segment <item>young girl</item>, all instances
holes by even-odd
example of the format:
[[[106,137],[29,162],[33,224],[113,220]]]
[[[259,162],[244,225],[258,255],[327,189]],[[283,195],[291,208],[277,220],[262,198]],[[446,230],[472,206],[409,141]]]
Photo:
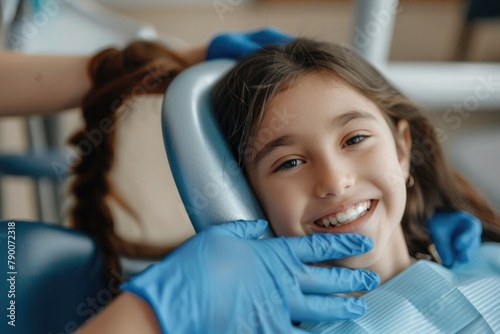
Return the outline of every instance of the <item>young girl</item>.
[[[418,253],[426,253],[431,238],[424,227],[426,221],[437,211],[465,210],[482,220],[483,240],[500,241],[500,220],[484,198],[461,176],[448,165],[429,119],[361,57],[344,47],[307,40],[296,40],[284,46],[270,47],[243,60],[219,83],[214,96],[216,115],[229,145],[245,172],[276,234],[288,236],[318,233],[358,233],[374,239],[375,247],[371,252],[356,257],[338,261],[332,264],[355,268],[365,268],[378,272],[383,284],[409,267]]]
[[[70,142],[80,154],[72,170],[71,189],[72,204],[68,224],[94,236],[104,252],[109,273],[113,277],[113,273],[121,271],[120,256],[159,259],[194,233],[177,193],[165,154],[159,123],[161,104],[165,90],[176,75],[194,62],[191,57],[183,56],[160,44],[149,41],[137,41],[120,50],[112,48],[101,51],[89,59],[88,68],[91,86],[82,103],[83,128],[72,136]],[[269,43],[289,41],[292,37],[272,30],[265,29],[261,32],[221,35],[210,43],[206,57],[229,57],[238,58]],[[448,229],[443,239],[453,239],[454,229]],[[472,233],[475,241],[478,233]],[[435,240],[438,247],[441,241]]]

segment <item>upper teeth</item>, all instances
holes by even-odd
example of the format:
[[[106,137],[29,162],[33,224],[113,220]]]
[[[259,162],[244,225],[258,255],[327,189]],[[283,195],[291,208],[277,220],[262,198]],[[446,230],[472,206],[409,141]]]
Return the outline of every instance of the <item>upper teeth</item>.
[[[319,226],[321,222],[325,228],[331,225],[335,226],[349,223],[355,220],[366,213],[366,211],[371,207],[371,202],[369,200],[362,202],[358,203],[342,212],[337,212],[328,216],[324,217],[319,221],[315,221]]]

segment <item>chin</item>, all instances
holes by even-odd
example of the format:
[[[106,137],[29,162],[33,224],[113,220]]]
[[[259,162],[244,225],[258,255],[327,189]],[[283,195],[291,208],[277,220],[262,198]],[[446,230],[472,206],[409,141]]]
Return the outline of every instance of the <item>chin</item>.
[[[380,259],[375,249],[372,249],[370,252],[359,255],[346,258],[338,260],[325,261],[323,263],[329,266],[337,266],[349,268],[354,269],[365,269],[373,265]]]

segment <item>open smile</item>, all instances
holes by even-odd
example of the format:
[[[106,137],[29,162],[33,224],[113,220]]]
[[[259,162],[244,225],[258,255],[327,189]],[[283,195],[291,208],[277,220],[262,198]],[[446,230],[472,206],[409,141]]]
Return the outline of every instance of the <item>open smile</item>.
[[[360,225],[366,221],[373,212],[379,200],[366,200],[357,203],[348,208],[341,211],[331,213],[316,220],[309,224],[316,232],[333,232],[342,233],[349,232],[356,229]]]

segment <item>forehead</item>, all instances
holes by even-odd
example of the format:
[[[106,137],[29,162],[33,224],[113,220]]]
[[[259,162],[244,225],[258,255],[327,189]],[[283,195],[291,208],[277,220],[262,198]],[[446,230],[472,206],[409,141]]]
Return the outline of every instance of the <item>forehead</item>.
[[[285,89],[281,91],[269,100],[264,110],[264,114],[260,125],[257,130],[264,128],[268,128],[270,123],[275,124],[281,120],[299,117],[307,117],[315,115],[319,112],[326,111],[333,116],[344,111],[349,111],[357,109],[371,111],[380,119],[384,118],[378,107],[374,103],[354,89],[332,74],[325,74],[311,73],[298,78]],[[283,126],[288,126],[292,124],[280,124]]]

